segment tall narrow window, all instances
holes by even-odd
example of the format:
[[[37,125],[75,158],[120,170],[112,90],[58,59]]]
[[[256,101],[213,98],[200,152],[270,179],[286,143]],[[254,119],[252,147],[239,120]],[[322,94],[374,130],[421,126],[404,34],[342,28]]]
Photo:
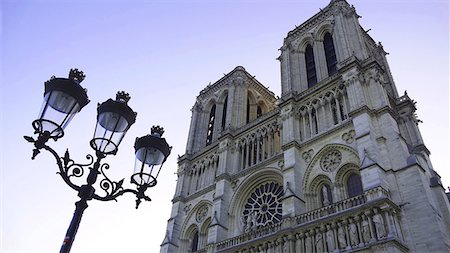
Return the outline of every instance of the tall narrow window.
[[[192,241],[191,250],[191,252],[196,252],[198,249],[199,234],[197,230],[194,234]]]
[[[315,63],[313,49],[311,45],[308,45],[306,48],[305,55],[306,69],[307,73],[307,77],[308,87],[311,87],[317,83],[316,71],[315,67]]]
[[[334,46],[333,39],[330,33],[327,32],[324,37],[323,45],[324,45],[325,54],[328,72],[329,77],[337,72],[337,60]]]
[[[208,128],[207,132],[206,145],[210,145],[212,141],[215,116],[216,105],[213,105],[211,109],[209,119]]]
[[[224,102],[222,116],[222,121],[221,123],[222,129],[225,129],[226,122],[227,110],[227,101],[228,97],[226,97]]]
[[[257,108],[257,117],[258,119],[261,115],[262,117],[262,110],[261,106],[258,105]]]
[[[360,176],[355,173],[353,173],[348,177],[347,182],[347,189],[349,197],[349,198],[357,196],[363,194],[363,191],[362,184]]]
[[[250,120],[250,100],[251,99],[247,98],[247,102],[246,113],[246,123],[248,124]]]

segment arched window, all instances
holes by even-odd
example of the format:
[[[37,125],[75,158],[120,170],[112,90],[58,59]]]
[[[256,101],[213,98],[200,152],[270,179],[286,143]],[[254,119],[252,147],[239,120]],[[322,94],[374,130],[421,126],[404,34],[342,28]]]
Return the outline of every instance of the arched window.
[[[213,133],[214,124],[215,116],[216,105],[213,105],[211,109],[209,119],[208,128],[207,132],[206,145],[210,145],[212,141]]]
[[[257,108],[257,117],[258,119],[261,115],[262,117],[262,109],[260,105],[258,105]]]
[[[222,121],[221,123],[222,129],[225,129],[226,122],[227,110],[227,105],[228,97],[226,97],[224,101],[222,115]]]
[[[191,250],[191,252],[196,252],[198,249],[199,235],[198,231],[195,231],[194,235],[192,239]]]
[[[306,48],[305,53],[305,57],[307,76],[308,88],[311,87],[317,83],[316,71],[315,67],[315,63],[313,49],[311,45],[308,45]]]
[[[248,124],[250,120],[250,100],[251,99],[247,98],[247,102],[246,113],[246,123]]]
[[[337,72],[337,60],[334,46],[333,39],[330,33],[328,32],[327,32],[324,37],[324,41],[323,42],[326,60],[328,72],[329,77]]]
[[[348,177],[347,182],[347,190],[349,198],[364,194],[363,193],[363,191],[362,184],[360,176],[355,173],[353,173]]]
[[[317,134],[318,132],[318,124],[316,112],[315,108],[313,108],[311,112],[312,124],[313,129],[312,129],[314,134]]]
[[[283,190],[283,186],[277,183],[273,182],[268,182],[263,184],[256,188],[254,192],[249,196],[246,203],[242,214],[243,218],[244,232],[249,232],[256,229],[264,226],[269,225],[275,224],[280,222],[282,218],[282,206]]]
[[[333,203],[332,192],[331,193],[331,188],[328,184],[324,184],[320,189],[320,193],[322,206],[326,206],[331,204]]]

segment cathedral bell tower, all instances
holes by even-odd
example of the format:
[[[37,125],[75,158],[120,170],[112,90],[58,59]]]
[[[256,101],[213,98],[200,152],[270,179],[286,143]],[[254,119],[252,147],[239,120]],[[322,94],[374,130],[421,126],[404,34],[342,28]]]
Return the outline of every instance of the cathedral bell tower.
[[[360,25],[356,9],[344,0],[332,0],[325,8],[288,33],[280,50],[281,78],[282,95],[278,98],[241,67],[237,67],[218,81],[201,91],[194,104],[186,151],[178,160],[178,180],[166,235],[161,246],[161,253],[214,252],[310,253],[339,252],[450,252],[450,206],[438,175],[431,165],[430,154],[420,134],[415,102],[406,94],[399,96],[390,71],[382,45],[374,41]]]

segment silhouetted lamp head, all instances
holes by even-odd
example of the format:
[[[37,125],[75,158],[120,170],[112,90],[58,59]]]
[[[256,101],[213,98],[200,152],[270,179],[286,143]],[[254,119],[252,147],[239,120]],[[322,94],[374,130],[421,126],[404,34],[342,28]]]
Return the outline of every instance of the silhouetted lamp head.
[[[97,124],[95,129],[94,136],[90,143],[92,148],[98,153],[103,155],[116,154],[120,143],[128,130],[135,122],[136,118],[136,114],[127,104],[130,99],[129,94],[122,91],[117,93],[116,100],[109,99],[106,101],[98,105]]]
[[[159,126],[153,126],[151,130],[151,134],[136,139],[135,144],[135,152],[136,156],[134,173],[131,178],[131,182],[139,186],[154,187],[157,183],[157,178],[162,167],[167,158],[170,154],[171,149],[165,139],[161,137],[164,132],[163,128]]]
[[[49,138],[57,139],[63,137],[65,128],[71,120],[89,101],[86,90],[79,84],[86,78],[83,72],[76,69],[70,69],[69,78],[59,78],[51,77],[51,79],[45,82],[44,99],[38,119],[33,122],[33,127],[36,133],[43,134],[48,134]]]

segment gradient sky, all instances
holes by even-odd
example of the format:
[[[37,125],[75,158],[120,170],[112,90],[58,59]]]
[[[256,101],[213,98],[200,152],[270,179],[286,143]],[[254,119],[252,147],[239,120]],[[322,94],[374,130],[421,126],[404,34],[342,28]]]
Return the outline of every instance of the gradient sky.
[[[47,153],[41,153],[34,161],[30,159],[33,147],[23,139],[22,135],[32,135],[31,122],[37,117],[42,101],[43,83],[52,76],[66,77],[70,68],[79,67],[87,76],[82,85],[87,88],[91,103],[76,116],[66,130],[66,136],[50,145],[61,154],[68,147],[73,158],[84,163],[86,154],[91,153],[89,145],[95,126],[96,104],[114,96],[118,90],[126,90],[131,96],[130,106],[138,112],[137,121],[127,134],[116,156],[104,159],[110,164],[110,177],[119,180],[126,177],[125,186],[130,187],[129,180],[134,164],[134,138],[147,134],[153,124],[160,124],[166,129],[165,138],[174,148],[162,172],[157,186],[147,192],[154,201],[142,203],[138,210],[134,209],[134,198],[131,194],[120,197],[118,202],[105,202],[91,201],[85,213],[72,249],[73,253],[159,252],[159,246],[164,237],[176,183],[177,155],[184,153],[192,107],[198,94],[209,82],[213,83],[238,65],[242,66],[276,94],[280,95],[279,51],[286,34],[328,4],[329,0],[242,0],[148,1],[90,0],[75,1],[55,0],[2,0],[1,5],[1,95],[0,210],[0,251],[5,253],[58,252],[78,199],[75,192],[65,184],[56,172],[57,168],[54,159]],[[404,89],[417,103],[417,111],[424,140],[430,151],[434,167],[441,176],[446,187],[450,185],[449,128],[449,0],[355,0],[349,2],[355,5],[362,25],[376,41],[381,41],[389,55],[388,59],[399,93],[403,95]]]

